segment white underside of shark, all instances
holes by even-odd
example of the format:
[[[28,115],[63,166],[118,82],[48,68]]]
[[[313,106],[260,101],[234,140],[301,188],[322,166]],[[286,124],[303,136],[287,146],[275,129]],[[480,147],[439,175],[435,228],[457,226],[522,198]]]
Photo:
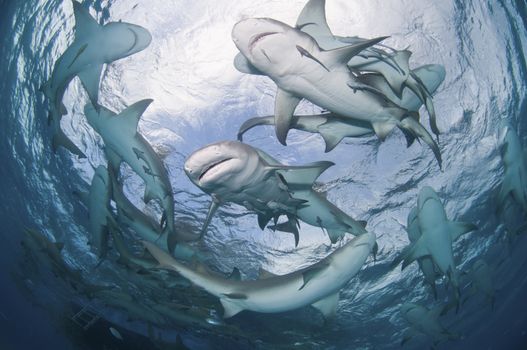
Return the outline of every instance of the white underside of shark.
[[[64,147],[73,153],[81,157],[85,157],[84,153],[65,135],[60,126],[62,115],[67,114],[66,108],[61,101],[68,85],[74,77],[79,77],[93,105],[97,107],[100,77],[104,65],[128,56],[143,50],[150,44],[152,38],[149,32],[140,26],[123,22],[110,22],[101,26],[78,1],[72,1],[75,19],[75,39],[60,58],[55,63],[51,77],[40,89],[50,100],[50,107],[49,122],[53,129],[53,146],[55,150],[60,146]]]
[[[335,313],[338,301],[339,290],[352,278],[356,275],[365,262],[375,244],[375,235],[371,233],[366,233],[355,238],[313,266],[281,276],[270,276],[258,280],[240,281],[225,278],[208,272],[203,268],[196,270],[190,268],[180,263],[158,247],[148,242],[143,242],[148,250],[160,263],[160,267],[173,270],[213,295],[219,298],[224,308],[224,318],[231,317],[244,310],[266,313],[273,313],[291,310],[308,305],[312,305],[321,311],[328,318]]]

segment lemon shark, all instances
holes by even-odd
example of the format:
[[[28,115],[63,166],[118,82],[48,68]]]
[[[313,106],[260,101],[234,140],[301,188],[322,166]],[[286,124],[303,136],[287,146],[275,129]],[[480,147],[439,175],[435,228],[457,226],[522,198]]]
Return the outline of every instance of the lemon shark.
[[[85,157],[84,153],[65,135],[60,126],[61,116],[68,113],[62,101],[66,88],[74,77],[78,77],[82,83],[93,105],[97,107],[100,77],[104,65],[131,55],[141,51],[148,47],[152,39],[149,31],[140,26],[123,22],[110,22],[101,26],[78,1],[72,1],[75,19],[75,39],[55,63],[50,79],[40,89],[50,101],[49,122],[53,129],[53,135],[52,144],[55,151],[60,145],[80,157]]]
[[[102,165],[96,168],[87,197],[89,216],[89,224],[91,236],[90,244],[96,251],[99,257],[103,258],[107,255],[108,247],[108,240],[111,227],[117,226],[113,218],[110,205],[112,197],[112,183],[107,168]]]
[[[121,226],[130,228],[139,238],[153,243],[172,254],[176,258],[189,261],[194,259],[203,260],[203,258],[189,245],[182,242],[178,242],[175,233],[167,231],[163,231],[159,223],[135,206],[126,196],[123,191],[123,184],[116,179],[110,168],[110,176],[112,183],[112,197],[116,204],[117,214],[116,220]],[[134,258],[127,251],[124,242],[119,244],[122,248],[120,253],[124,261],[128,260],[133,262]]]
[[[140,176],[145,183],[145,190],[144,199],[145,203],[157,199],[163,210],[161,222],[163,226],[163,230],[170,233],[174,232],[174,204],[172,190],[167,171],[164,166],[162,161],[148,142],[137,130],[139,119],[153,100],[147,99],[135,103],[118,114],[102,106],[96,108],[90,103],[86,104],[84,111],[88,122],[102,138],[104,142],[106,155],[114,173],[118,175],[121,162],[126,162],[136,174]]]
[[[161,268],[173,270],[213,295],[219,298],[224,308],[224,317],[229,318],[244,310],[248,310],[264,313],[273,313],[291,310],[308,305],[312,305],[321,311],[326,318],[335,314],[339,296],[339,291],[352,278],[358,273],[375,245],[375,235],[371,233],[365,233],[354,238],[349,242],[337,249],[325,258],[312,266],[282,276],[266,274],[257,280],[243,280],[227,279],[207,271],[203,267],[195,270],[175,260],[168,254],[151,243],[144,242],[147,249],[158,261]]]
[[[443,205],[435,191],[430,186],[425,186],[420,191],[418,198],[418,207],[417,220],[421,236],[414,242],[405,248],[398,259],[393,263],[397,264],[401,260],[403,260],[403,269],[409,264],[414,261],[423,258],[430,258],[441,274],[448,277],[449,282],[453,288],[457,307],[459,307],[459,281],[458,272],[455,265],[453,253],[452,243],[456,240],[463,234],[478,229],[474,224],[457,221],[448,221]]]
[[[432,289],[435,299],[437,299],[437,292],[435,282],[438,275],[435,268],[434,263],[431,257],[427,256],[417,259],[420,270],[423,274],[426,284],[430,285]],[[406,229],[409,239],[411,243],[415,243],[421,236],[421,232],[419,226],[418,218],[417,216],[418,210],[415,206],[410,212],[408,216]]]
[[[292,115],[290,128],[308,132],[320,134],[324,140],[326,145],[325,152],[329,152],[333,149],[346,137],[363,137],[373,135],[374,131],[371,124],[363,121],[347,118],[343,118],[331,112],[312,115]],[[410,89],[404,89],[400,98],[394,93],[384,78],[378,74],[364,74],[358,77],[358,78],[376,88],[385,94],[385,96],[395,103],[408,110],[417,112],[422,105],[421,101]],[[439,65],[425,65],[412,71],[432,94],[433,94],[445,78],[445,71],[443,67]],[[275,125],[274,116],[265,116],[252,118],[243,123],[238,132],[238,138],[241,142],[245,133],[249,130],[255,127],[265,125]],[[411,138],[409,145],[413,140]]]
[[[295,237],[295,243],[298,244],[299,235],[297,226],[299,220],[326,230],[332,242],[335,242],[347,232],[356,235],[365,233],[365,223],[356,221],[330,202],[321,194],[313,190],[313,182],[328,168],[334,164],[330,162],[317,162],[302,166],[288,166],[281,164],[265,152],[236,141],[222,141],[203,147],[189,156],[185,163],[184,169],[191,181],[202,190],[212,196],[212,202],[202,232],[204,233],[214,213],[220,204],[230,202],[242,205],[248,209],[257,213],[259,226],[263,229],[272,218],[276,222],[270,228],[293,233]],[[280,215],[286,215],[289,220],[285,223],[277,224]]]
[[[412,53],[408,50],[396,50],[390,47],[384,46],[389,52],[377,47],[369,47],[350,59],[347,64],[352,71],[357,73],[366,72],[372,72],[381,74],[389,86],[392,92],[400,98],[406,87],[413,91],[418,98],[424,103],[430,116],[430,125],[433,132],[438,136],[439,132],[436,122],[435,109],[432,100],[431,90],[427,88],[426,84],[410,69],[409,60]],[[327,23],[325,11],[325,0],[309,0],[298,17],[296,27],[314,38],[322,49],[329,50],[340,48],[352,44],[356,44],[367,41],[367,39],[356,37],[341,37],[333,35]]]
[[[450,332],[440,323],[439,318],[444,310],[444,306],[440,305],[428,310],[426,307],[413,303],[406,303],[401,306],[401,313],[403,317],[412,327],[410,331],[407,331],[401,343],[402,346],[413,337],[419,333],[423,334],[431,338],[436,346],[441,341],[460,339],[459,335],[454,334]]]
[[[520,140],[518,136],[510,125],[505,122],[503,122],[499,134],[501,156],[504,167],[504,172],[501,187],[498,196],[498,206],[500,211],[504,209],[506,204],[506,200],[510,197],[519,205],[524,212],[527,213],[527,164],[525,152],[522,147]]]
[[[385,37],[377,38],[331,50],[323,50],[311,36],[282,22],[267,18],[249,18],[239,22],[233,27],[232,34],[233,41],[242,54],[235,62],[235,66],[241,71],[247,73],[255,72],[266,75],[274,81],[278,88],[275,101],[275,129],[278,141],[285,144],[294,111],[299,103],[304,98],[321,107],[342,117],[360,120],[370,123],[377,136],[383,141],[396,125],[407,134],[420,138],[431,147],[440,166],[441,158],[439,147],[425,128],[419,123],[417,114],[399,106],[391,101],[378,89],[362,82],[350,72],[347,62],[366,48],[382,41]]]

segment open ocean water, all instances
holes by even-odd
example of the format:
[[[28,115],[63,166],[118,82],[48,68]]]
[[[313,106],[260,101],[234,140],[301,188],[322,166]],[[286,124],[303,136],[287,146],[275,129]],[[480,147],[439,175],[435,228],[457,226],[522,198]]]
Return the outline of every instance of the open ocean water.
[[[408,241],[403,226],[422,186],[429,185],[438,192],[449,218],[473,222],[479,229],[455,241],[454,250],[458,269],[467,272],[475,261],[483,258],[491,268],[496,293],[494,307],[480,294],[468,299],[456,314],[453,310],[440,319],[443,325],[461,338],[438,344],[439,349],[527,349],[527,235],[523,235],[525,216],[512,204],[504,218],[496,214],[496,196],[503,174],[498,138],[501,120],[507,120],[515,128],[523,145],[527,148],[527,6],[524,0],[461,1],[457,0],[327,0],[327,19],[334,33],[345,36],[375,37],[389,35],[385,43],[395,48],[412,50],[411,67],[432,63],[444,65],[447,77],[434,96],[443,158],[442,172],[428,148],[417,143],[408,148],[403,135],[396,130],[382,143],[375,137],[347,140],[326,154],[321,137],[292,130],[286,148],[278,143],[271,127],[255,129],[246,134],[245,141],[287,164],[298,165],[326,159],[337,164],[319,177],[328,199],[355,218],[368,221],[368,229],[376,232],[380,251],[375,262],[370,258],[360,273],[341,290],[336,318],[328,323],[311,307],[279,314],[242,313],[223,323],[219,303],[202,291],[186,286],[177,293],[117,264],[115,251],[100,265],[88,242],[88,212],[75,193],[88,190],[95,167],[105,163],[101,139],[88,125],[82,113],[88,98],[77,78],[69,85],[63,101],[69,113],[62,119],[62,128],[88,157],[81,160],[62,149],[53,154],[47,118],[49,102],[38,89],[50,76],[54,64],[74,38],[73,3],[63,0],[0,1],[0,310],[0,349],[160,349],[180,334],[187,349],[397,349],[408,326],[398,311],[404,301],[430,306],[448,302],[451,292],[439,281],[437,302],[414,263],[402,272],[389,266]],[[146,50],[106,66],[101,79],[99,103],[117,112],[145,97],[155,100],[140,120],[139,130],[163,158],[174,191],[176,227],[197,233],[207,213],[209,198],[190,182],[183,171],[184,160],[195,150],[215,141],[235,139],[239,127],[247,118],[272,114],[276,86],[269,78],[240,74],[231,63],[237,51],[230,37],[233,24],[247,17],[270,17],[293,25],[306,1],[264,0],[149,0],[83,1],[100,23],[121,20],[148,28],[154,39]],[[256,278],[260,266],[276,274],[284,274],[317,262],[333,250],[322,229],[302,224],[300,242],[296,249],[291,235],[259,230],[255,216],[237,205],[222,206],[203,240],[192,244],[214,270],[228,273],[236,266],[247,279]],[[164,302],[192,307],[194,313],[208,310],[208,321],[176,321],[140,310],[134,316],[120,304],[101,297],[100,288],[113,291],[112,297],[152,309]],[[43,249],[21,244],[29,227],[53,242],[65,243],[60,255],[64,266],[54,261]],[[125,167],[125,192],[142,210],[159,217],[160,207],[142,202],[143,181]],[[73,316],[84,308],[101,317],[86,331],[79,327]],[[427,337],[415,337],[402,348],[419,349],[433,345]],[[304,101],[296,112],[310,114],[321,110]],[[112,335],[109,327],[119,330],[122,340]],[[423,125],[428,125],[426,111],[422,111]],[[469,293],[464,286],[461,298]]]

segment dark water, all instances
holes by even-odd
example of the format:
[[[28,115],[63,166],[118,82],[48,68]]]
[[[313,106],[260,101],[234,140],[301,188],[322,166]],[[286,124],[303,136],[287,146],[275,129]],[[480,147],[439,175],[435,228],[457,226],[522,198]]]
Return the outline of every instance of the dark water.
[[[449,217],[474,222],[480,228],[454,244],[460,270],[468,270],[476,259],[484,258],[494,269],[493,280],[497,291],[494,311],[481,295],[475,297],[440,321],[464,338],[439,345],[444,349],[523,349],[527,344],[527,254],[527,238],[521,235],[508,242],[502,218],[496,216],[494,199],[503,171],[499,153],[497,133],[501,119],[510,121],[523,141],[526,135],[527,17],[525,1],[353,1],[328,1],[328,21],[337,34],[368,37],[391,35],[388,44],[400,48],[411,46],[413,66],[436,62],[445,66],[448,76],[434,97],[445,169],[440,172],[429,150],[417,144],[406,150],[403,136],[395,132],[382,144],[374,138],[347,141],[326,155],[321,138],[293,131],[287,148],[279,145],[268,127],[248,134],[247,141],[290,165],[330,159],[338,164],[322,175],[329,199],[353,216],[366,221],[378,238],[380,253],[375,263],[369,260],[364,270],[343,289],[336,319],[325,326],[317,312],[308,308],[278,315],[244,313],[227,322],[227,328],[167,324],[154,326],[154,332],[173,342],[179,332],[190,348],[270,348],[385,349],[398,348],[406,325],[399,313],[399,304],[410,301],[428,305],[436,303],[414,265],[403,272],[388,266],[408,240],[402,227],[422,185],[437,189]],[[97,258],[87,244],[87,210],[72,193],[87,189],[96,166],[105,163],[100,141],[81,115],[87,98],[78,81],[73,81],[63,100],[70,114],[63,119],[63,128],[89,157],[82,161],[61,150],[53,155],[47,123],[47,103],[38,88],[50,75],[53,64],[73,39],[72,9],[70,1],[0,1],[0,180],[1,192],[0,349],[67,348],[154,348],[146,323],[130,317],[121,309],[96,302],[63,277],[43,254],[31,255],[21,244],[26,226],[39,231],[51,240],[65,243],[61,256],[71,269],[79,269],[85,283],[116,287],[145,305],[166,298],[184,303],[183,293],[173,296],[169,290],[152,291],[143,280],[115,263],[115,254],[96,269]],[[116,110],[146,97],[155,99],[139,124],[141,132],[164,158],[175,194],[177,224],[196,231],[205,216],[209,198],[193,186],[182,171],[184,159],[194,150],[213,141],[235,138],[238,126],[249,117],[272,113],[275,84],[264,78],[242,76],[231,65],[236,50],[229,37],[233,23],[244,17],[267,16],[293,24],[305,1],[134,1],[85,1],[101,22],[123,20],[145,26],[154,36],[149,49],[106,67],[101,85],[100,103]],[[317,261],[330,251],[327,238],[318,228],[304,226],[299,247],[295,249],[291,237],[259,230],[255,218],[237,206],[225,207],[213,221],[210,233],[194,247],[206,256],[208,265],[225,273],[238,266],[248,278],[254,278],[260,266],[277,273],[286,273]],[[70,318],[86,304],[94,305],[103,318],[85,333]],[[130,171],[125,172],[127,193],[141,204],[142,184]],[[222,311],[215,300],[195,291],[199,296],[186,301]],[[405,348],[422,348],[431,345],[425,337],[411,340]],[[110,325],[120,330],[125,341],[119,341],[108,332]],[[507,222],[516,226],[523,219],[513,211]],[[443,283],[438,289],[440,302],[449,299]],[[310,113],[317,109],[307,103],[300,106],[301,112]],[[159,215],[159,208],[147,205],[144,209]]]

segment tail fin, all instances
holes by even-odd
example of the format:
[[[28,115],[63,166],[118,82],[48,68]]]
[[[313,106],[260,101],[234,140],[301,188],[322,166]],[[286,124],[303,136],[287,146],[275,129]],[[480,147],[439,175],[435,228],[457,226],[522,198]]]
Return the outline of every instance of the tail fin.
[[[410,116],[405,118],[399,123],[399,127],[411,133],[417,137],[423,140],[432,150],[437,160],[440,169],[442,169],[442,162],[441,153],[439,147],[435,141],[425,128],[418,122]]]

